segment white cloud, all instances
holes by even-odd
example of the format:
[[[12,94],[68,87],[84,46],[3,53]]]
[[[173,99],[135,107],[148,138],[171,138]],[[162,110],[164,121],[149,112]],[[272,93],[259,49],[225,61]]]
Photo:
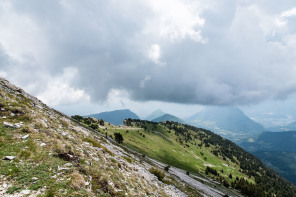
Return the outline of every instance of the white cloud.
[[[77,77],[77,69],[71,68],[64,68],[62,74],[56,77],[52,77],[48,79],[48,83],[47,87],[43,89],[43,90],[37,97],[41,100],[47,104],[51,106],[56,106],[66,104],[73,104],[78,103],[82,101],[86,101],[88,102],[90,101],[90,97],[82,90],[71,86],[72,81]]]
[[[288,18],[295,16],[296,16],[296,7],[293,8],[288,10],[287,10],[281,13],[279,17],[276,19],[276,23],[279,27],[283,27],[283,26],[287,25],[288,21]]]
[[[284,11],[281,15],[281,17],[286,18],[287,17],[296,16],[296,7],[293,8],[289,10]]]
[[[294,14],[293,3],[282,3],[280,7],[262,0],[243,2],[239,1],[189,0],[173,0],[169,2],[164,0],[89,1],[82,2],[78,0],[68,1],[12,1],[0,1],[0,71],[5,72],[7,77],[33,94],[38,95],[53,105],[64,103],[89,102],[97,102],[107,100],[114,89],[126,92],[128,98],[140,101],[155,101],[203,104],[231,104],[252,103],[264,100],[284,97],[296,91],[295,74],[296,51],[295,38],[296,27],[291,18]],[[275,25],[275,19],[281,18],[288,23],[281,27]]]
[[[191,39],[197,42],[204,42],[207,40],[202,37],[201,33],[201,29],[205,23],[205,19],[199,16],[201,11],[199,6],[199,2],[195,1],[193,4],[192,0],[190,3],[180,0],[173,0],[169,3],[164,0],[149,0],[145,2],[151,7],[155,14],[153,19],[152,17],[145,28],[145,32],[159,36],[164,39],[168,39],[173,42],[179,42],[184,39],[187,38]]]
[[[161,62],[160,57],[161,59],[161,49],[159,45],[158,44],[154,44],[152,45],[151,45],[149,50],[148,53],[148,57],[156,64],[161,65],[165,65],[165,63]]]

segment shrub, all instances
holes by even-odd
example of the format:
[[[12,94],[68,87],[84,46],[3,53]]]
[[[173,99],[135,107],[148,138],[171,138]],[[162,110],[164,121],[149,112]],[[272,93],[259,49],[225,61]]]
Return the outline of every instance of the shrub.
[[[95,147],[102,148],[101,144],[95,140],[87,137],[88,138],[85,138],[82,140],[91,144]]]
[[[34,131],[34,129],[29,126],[25,126],[22,130],[22,132],[27,133],[33,133]]]
[[[24,150],[22,151],[21,152],[19,157],[23,159],[27,159],[30,158],[30,157],[32,153],[30,151]]]
[[[164,172],[163,172],[160,170],[154,167],[153,167],[149,169],[149,172],[155,175],[158,179],[158,180],[162,181],[163,180],[165,176]]]
[[[79,190],[81,188],[85,187],[85,181],[82,175],[77,172],[75,172],[70,175],[71,181],[71,185],[75,190]]]
[[[20,118],[24,121],[27,122],[33,121],[32,120],[34,119],[33,115],[27,113],[25,114]]]
[[[170,166],[169,165],[164,168],[165,171],[169,171]]]
[[[122,134],[118,133],[114,133],[115,140],[120,144],[122,143],[124,139],[123,138]]]

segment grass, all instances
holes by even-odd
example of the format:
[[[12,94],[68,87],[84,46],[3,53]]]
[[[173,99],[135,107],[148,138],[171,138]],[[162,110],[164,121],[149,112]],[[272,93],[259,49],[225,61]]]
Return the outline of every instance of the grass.
[[[194,139],[186,143],[180,144],[180,143],[176,141],[178,138],[173,131],[167,132],[169,131],[166,127],[158,125],[154,131],[154,133],[152,129],[148,132],[149,128],[145,130],[142,129],[138,131],[132,128],[128,129],[130,131],[126,132],[127,129],[109,129],[107,133],[112,133],[118,132],[122,134],[124,139],[123,144],[128,147],[134,150],[171,166],[174,166],[196,174],[204,174],[207,165],[208,165],[220,172],[223,168],[224,173],[219,174],[226,179],[231,182],[237,177],[242,177],[245,175],[239,172],[239,165],[235,164],[228,160],[224,161],[222,157],[217,157],[210,152],[216,147],[200,147],[194,144],[200,144],[201,141],[198,139]],[[233,177],[231,180],[228,176],[231,173]],[[189,147],[185,145],[185,144],[189,145]]]
[[[159,169],[154,167],[153,167],[149,169],[149,172],[155,175],[158,179],[158,180],[163,181],[163,180],[165,177],[165,173]]]

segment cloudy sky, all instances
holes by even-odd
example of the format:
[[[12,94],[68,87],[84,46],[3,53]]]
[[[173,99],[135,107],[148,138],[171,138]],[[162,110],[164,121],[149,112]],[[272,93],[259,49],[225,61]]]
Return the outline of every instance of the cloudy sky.
[[[4,77],[42,100],[49,105],[70,114],[87,114],[114,109],[129,108],[143,116],[158,108],[176,115],[184,116],[189,115],[207,105],[263,106],[267,103],[272,106],[274,101],[279,105],[290,103],[296,98],[296,6],[295,0],[181,0],[110,0],[106,1],[96,0],[0,0],[0,76]]]

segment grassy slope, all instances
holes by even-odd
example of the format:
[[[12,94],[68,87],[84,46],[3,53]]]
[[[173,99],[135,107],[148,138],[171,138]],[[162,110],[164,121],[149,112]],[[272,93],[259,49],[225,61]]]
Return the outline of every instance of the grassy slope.
[[[195,139],[186,144],[190,147],[181,144],[177,141],[178,137],[174,134],[174,130],[169,133],[169,130],[164,126],[158,125],[155,132],[149,131],[139,128],[140,129],[129,128],[119,129],[115,128],[111,129],[108,129],[108,133],[112,135],[116,132],[122,133],[124,140],[124,145],[144,154],[150,157],[158,160],[169,165],[173,166],[189,171],[193,173],[203,174],[207,166],[209,166],[219,171],[221,176],[225,177],[229,181],[235,180],[236,177],[244,177],[248,178],[244,174],[239,172],[239,165],[228,160],[224,161],[222,157],[217,157],[210,152],[215,149],[212,147],[207,148],[203,145],[202,147],[196,146],[202,142],[198,139]],[[230,173],[234,176],[231,180],[228,176]],[[253,178],[250,178],[249,181],[253,182]],[[225,173],[221,173],[222,168]]]
[[[173,123],[173,127],[177,125],[177,127],[186,130],[185,135],[176,134],[175,130],[166,123],[162,123],[158,124],[146,121],[132,120],[131,127],[122,127],[120,128],[111,126],[103,131],[112,137],[115,132],[122,133],[124,140],[124,145],[169,165],[178,167],[185,170],[195,173],[200,173],[204,174],[204,170],[209,166],[218,172],[218,176],[210,172],[208,175],[217,180],[223,183],[234,183],[235,188],[240,188],[247,196],[268,196],[277,194],[279,196],[296,196],[296,189],[292,185],[280,177],[275,173],[262,164],[262,162],[233,143],[218,136],[208,131],[176,123]],[[206,139],[210,145],[205,146]],[[202,146],[200,136],[202,136],[203,141]],[[241,157],[237,159],[234,155]],[[228,176],[231,172],[232,178]],[[246,186],[245,180],[249,183]],[[234,181],[239,177],[239,181]],[[186,138],[188,139],[186,143]]]

